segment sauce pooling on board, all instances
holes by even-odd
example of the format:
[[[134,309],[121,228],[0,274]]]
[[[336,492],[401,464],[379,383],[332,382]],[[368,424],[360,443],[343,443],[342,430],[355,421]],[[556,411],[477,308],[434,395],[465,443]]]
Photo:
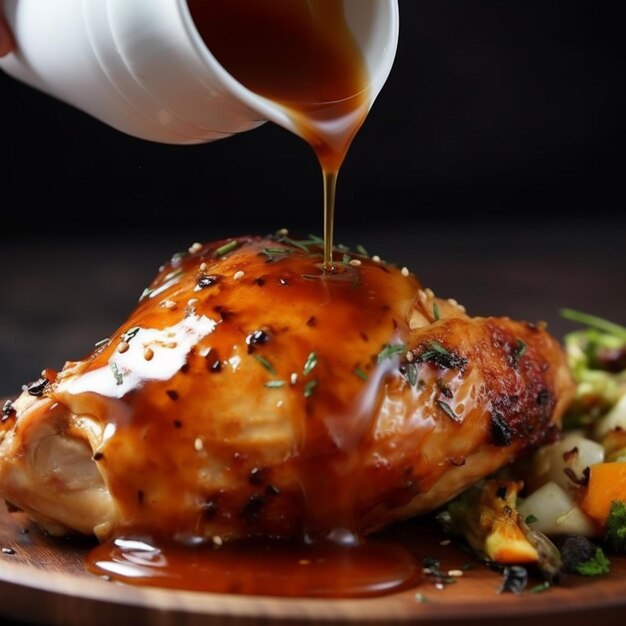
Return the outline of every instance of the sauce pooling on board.
[[[281,106],[295,124],[298,134],[313,147],[320,163],[324,179],[324,262],[326,270],[332,270],[332,250],[335,194],[337,175],[353,138],[366,117],[370,102],[369,76],[363,56],[346,22],[343,0],[188,0],[189,7],[199,32],[210,50],[226,70],[247,88]]]
[[[106,422],[108,432],[95,457],[107,474],[107,484],[127,524],[89,557],[90,571],[123,581],[212,591],[301,596],[370,596],[401,589],[415,582],[421,570],[414,558],[401,547],[362,542],[360,521],[375,504],[367,494],[378,480],[396,480],[384,471],[378,479],[366,470],[383,395],[404,383],[395,358],[377,359],[384,346],[406,342],[419,284],[415,278],[362,256],[333,259],[339,268],[336,274],[322,274],[320,241],[294,242],[286,239],[238,239],[173,260],[145,294],[130,321],[64,382],[62,372],[54,390],[57,399],[72,410]],[[239,386],[241,398],[233,397],[232,389]],[[193,571],[205,572],[192,580]]]

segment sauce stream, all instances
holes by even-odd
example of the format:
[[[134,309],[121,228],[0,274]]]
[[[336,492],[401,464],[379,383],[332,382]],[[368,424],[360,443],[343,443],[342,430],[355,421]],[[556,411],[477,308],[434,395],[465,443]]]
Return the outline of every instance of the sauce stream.
[[[353,138],[364,121],[370,105],[370,81],[364,58],[346,22],[343,0],[188,0],[190,11],[200,34],[215,57],[227,71],[246,87],[281,107],[295,124],[297,134],[312,146],[320,163],[324,180],[324,267],[328,271],[332,270],[333,231],[336,179]]]

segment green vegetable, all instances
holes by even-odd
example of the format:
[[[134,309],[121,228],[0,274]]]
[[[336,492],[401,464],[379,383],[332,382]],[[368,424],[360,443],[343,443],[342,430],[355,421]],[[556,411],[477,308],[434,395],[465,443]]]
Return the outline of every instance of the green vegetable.
[[[606,526],[606,532],[605,539],[610,547],[615,551],[622,553],[626,552],[626,504],[624,501],[616,500],[612,502]]]
[[[378,356],[378,363],[380,363],[386,359],[390,358],[398,354],[406,353],[407,349],[406,344],[393,344],[389,345],[386,345],[381,351]]]
[[[576,568],[577,573],[584,576],[596,576],[608,574],[610,570],[610,562],[604,554],[601,548],[597,547],[592,557],[588,560],[579,564]]]

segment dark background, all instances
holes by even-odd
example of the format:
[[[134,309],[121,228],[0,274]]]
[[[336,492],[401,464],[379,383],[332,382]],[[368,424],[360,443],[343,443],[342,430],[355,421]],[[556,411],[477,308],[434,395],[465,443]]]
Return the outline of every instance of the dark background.
[[[436,293],[457,298],[473,313],[548,320],[556,335],[572,327],[558,318],[559,306],[574,306],[626,323],[624,191],[621,154],[624,138],[623,53],[618,1],[401,0],[401,37],[395,66],[341,172],[336,225],[337,240],[366,247],[390,261],[409,266]],[[321,232],[321,178],[312,151],[300,139],[273,125],[210,144],[183,147],[154,144],[125,136],[75,110],[0,74],[1,154],[9,157],[0,174],[0,393],[11,393],[46,366],[59,367],[65,358],[78,358],[121,322],[160,263],[173,252],[192,243],[237,234],[270,232],[285,226],[299,233]]]

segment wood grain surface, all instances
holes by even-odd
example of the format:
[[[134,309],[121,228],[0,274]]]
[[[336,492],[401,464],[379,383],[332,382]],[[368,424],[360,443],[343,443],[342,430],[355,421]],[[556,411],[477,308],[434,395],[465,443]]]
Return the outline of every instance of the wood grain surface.
[[[612,574],[596,579],[569,576],[562,585],[541,593],[526,591],[519,596],[499,592],[501,575],[474,561],[455,545],[440,546],[443,535],[429,521],[414,521],[394,528],[391,532],[399,535],[403,542],[411,543],[419,554],[440,559],[442,570],[459,568],[468,563],[473,565],[456,583],[439,590],[428,579],[415,589],[393,595],[364,600],[318,600],[236,596],[171,591],[154,588],[119,585],[96,578],[84,571],[84,556],[95,543],[82,537],[56,539],[44,535],[20,513],[9,513],[2,509],[0,516],[0,623],[13,620],[48,626],[120,626],[124,625],[193,626],[289,626],[315,624],[356,626],[367,625],[408,624],[452,626],[501,623],[505,618],[508,625],[525,624],[559,626],[587,626],[591,620],[608,619],[620,624],[626,605],[626,557],[612,557]],[[420,601],[416,594],[423,594],[425,602]],[[529,589],[539,581],[530,581]]]

